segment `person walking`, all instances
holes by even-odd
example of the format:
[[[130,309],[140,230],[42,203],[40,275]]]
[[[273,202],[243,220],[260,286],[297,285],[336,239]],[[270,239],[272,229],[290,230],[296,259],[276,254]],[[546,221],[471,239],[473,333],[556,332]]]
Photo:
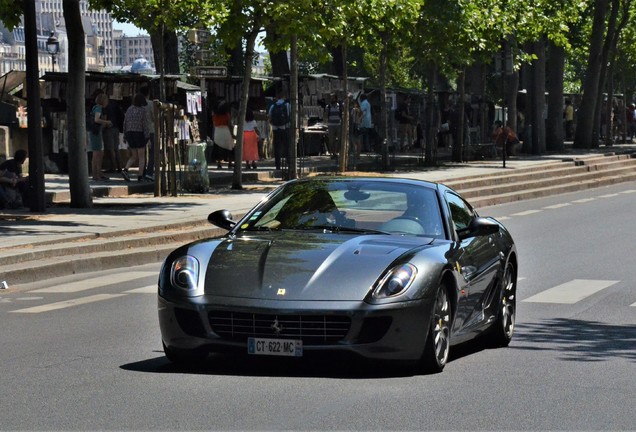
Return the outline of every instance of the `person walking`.
[[[285,101],[283,92],[279,91],[277,94],[277,100],[270,108],[268,114],[268,119],[271,125],[273,133],[273,141],[275,164],[276,171],[281,169],[281,162],[284,157],[287,166],[289,139],[290,115],[289,104]]]
[[[146,100],[143,94],[137,93],[133,99],[133,103],[126,111],[123,124],[124,138],[129,147],[131,154],[122,172],[126,181],[130,181],[128,170],[135,162],[138,162],[138,173],[137,180],[140,181],[144,180],[146,155],[146,144],[148,140],[149,130],[148,119],[146,109]]]
[[[120,133],[123,129],[123,124],[124,114],[120,106],[116,101],[109,99],[109,102],[103,111],[103,114],[107,120],[111,121],[111,126],[102,128],[102,135],[104,146],[104,156],[109,159],[110,172],[114,172],[121,173],[122,165],[119,154],[119,137]]]
[[[331,155],[331,159],[336,159],[339,153],[341,145],[340,141],[342,126],[342,106],[339,101],[336,93],[332,93],[330,97],[330,102],[325,107],[324,117],[328,128],[328,150]]]
[[[246,164],[246,169],[256,169],[257,167],[256,162],[259,158],[258,146],[260,138],[260,132],[257,125],[253,111],[248,109],[246,113],[243,134],[243,146],[242,159]]]
[[[213,114],[212,119],[214,130],[214,139],[213,156],[217,163],[217,169],[222,169],[222,161],[227,160],[229,169],[233,169],[234,153],[234,145],[235,145],[231,115],[231,106],[229,102],[221,102]]]
[[[371,131],[373,127],[371,107],[366,94],[364,93],[359,96],[360,102],[360,109],[362,114],[360,124],[362,140],[362,146],[364,151],[368,153],[373,151],[373,146],[370,141]]]
[[[106,119],[104,111],[109,102],[108,96],[104,93],[101,93],[96,96],[94,105],[91,110],[90,118],[93,124],[89,131],[89,146],[88,150],[92,153],[91,165],[92,179],[95,181],[106,181],[110,179],[102,173],[102,163],[104,151],[104,145],[102,135],[102,127],[112,127],[112,122]]]
[[[146,102],[145,109],[147,114],[148,134],[148,151],[147,166],[145,170],[145,175],[147,179],[154,180],[154,173],[155,157],[154,153],[155,139],[155,127],[154,118],[155,120],[154,106],[152,100],[149,99],[150,91],[148,86],[144,86],[139,89],[139,92],[143,95]]]

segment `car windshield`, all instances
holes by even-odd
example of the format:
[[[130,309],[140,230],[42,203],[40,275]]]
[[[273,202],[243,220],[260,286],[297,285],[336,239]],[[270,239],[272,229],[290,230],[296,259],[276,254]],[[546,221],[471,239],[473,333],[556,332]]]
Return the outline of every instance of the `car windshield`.
[[[284,186],[257,207],[246,222],[240,226],[239,230],[267,231],[272,230],[327,230],[335,232],[417,235],[433,237],[443,237],[444,233],[436,191],[431,188],[404,183],[367,180],[309,180],[290,183]]]

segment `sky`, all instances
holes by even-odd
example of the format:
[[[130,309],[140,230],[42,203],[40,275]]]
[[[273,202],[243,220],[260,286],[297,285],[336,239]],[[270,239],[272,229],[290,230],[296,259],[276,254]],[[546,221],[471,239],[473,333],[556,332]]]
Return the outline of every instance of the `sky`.
[[[134,26],[133,24],[124,23],[120,23],[116,21],[114,22],[113,23],[113,28],[119,30],[123,30],[124,34],[128,36],[137,36],[140,34],[146,34],[147,36],[147,32]]]

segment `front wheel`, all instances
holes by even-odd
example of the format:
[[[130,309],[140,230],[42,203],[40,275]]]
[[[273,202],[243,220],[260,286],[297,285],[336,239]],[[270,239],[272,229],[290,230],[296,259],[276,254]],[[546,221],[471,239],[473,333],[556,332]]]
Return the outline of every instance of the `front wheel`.
[[[500,298],[498,316],[492,328],[491,339],[493,346],[500,347],[504,347],[508,346],[512,339],[515,326],[516,300],[516,271],[513,263],[508,263],[501,284],[501,294]]]
[[[438,289],[433,309],[433,314],[422,359],[422,361],[425,372],[434,373],[441,372],[445,366],[448,360],[450,348],[451,314],[451,309],[446,288],[442,283]]]

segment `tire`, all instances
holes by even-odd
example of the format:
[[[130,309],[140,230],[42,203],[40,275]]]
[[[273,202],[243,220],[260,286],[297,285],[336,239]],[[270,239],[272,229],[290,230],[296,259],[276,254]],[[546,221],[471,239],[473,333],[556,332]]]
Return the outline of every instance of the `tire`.
[[[491,329],[490,342],[493,347],[504,347],[508,346],[512,339],[514,333],[516,309],[516,269],[512,263],[508,263],[501,283],[501,291],[498,309],[498,316]]]
[[[206,359],[208,355],[207,351],[200,349],[185,349],[169,348],[162,342],[165,355],[168,359],[171,362],[178,365],[188,366],[199,365],[203,363]]]
[[[428,331],[427,339],[422,358],[422,365],[426,373],[438,373],[443,370],[448,360],[450,349],[451,315],[451,305],[446,287],[442,284],[438,289],[433,308],[433,314]]]

